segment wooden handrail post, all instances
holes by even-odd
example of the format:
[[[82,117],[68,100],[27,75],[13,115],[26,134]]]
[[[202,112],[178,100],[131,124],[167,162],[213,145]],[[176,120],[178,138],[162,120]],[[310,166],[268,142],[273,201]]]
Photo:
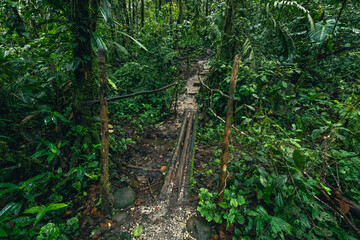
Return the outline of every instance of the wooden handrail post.
[[[241,59],[241,55],[239,54],[235,56],[233,65],[230,83],[229,90],[229,97],[227,103],[227,111],[225,123],[225,127],[223,140],[222,145],[222,151],[220,169],[219,179],[218,200],[219,203],[224,201],[224,192],[226,184],[226,178],[227,166],[229,151],[229,141],[231,130],[231,125],[233,113],[233,104],[235,93],[237,77],[238,77],[238,72]]]
[[[98,49],[98,67],[99,71],[100,91],[100,112],[101,134],[101,142],[100,165],[101,176],[100,183],[101,209],[102,213],[106,215],[111,214],[110,201],[110,196],[109,169],[108,165],[109,147],[109,136],[108,113],[108,108],[106,92],[107,88],[106,68],[105,55],[105,49]]]

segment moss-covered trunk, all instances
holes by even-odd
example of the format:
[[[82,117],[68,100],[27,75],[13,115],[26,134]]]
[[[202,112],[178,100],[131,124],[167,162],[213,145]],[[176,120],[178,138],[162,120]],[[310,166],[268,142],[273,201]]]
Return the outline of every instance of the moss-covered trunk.
[[[232,25],[232,18],[234,6],[233,5],[233,0],[226,0],[226,7],[225,14],[224,25],[222,33],[222,38],[220,52],[220,58],[224,60],[233,58],[234,53],[233,52],[233,44],[229,41],[231,41],[230,35],[231,37]]]
[[[98,113],[95,107],[84,107],[81,103],[92,100],[98,97],[98,88],[96,84],[96,63],[94,54],[91,45],[91,34],[96,30],[96,19],[97,5],[96,1],[90,0],[73,0],[72,2],[73,30],[75,47],[73,51],[73,62],[75,67],[74,74],[74,80],[72,86],[73,118],[75,125],[81,125],[87,132],[82,136],[78,136],[73,145],[77,150],[82,144],[86,144],[90,146],[99,142],[99,135],[98,130],[95,126],[95,117]],[[70,164],[75,165],[77,161],[73,160]],[[76,156],[72,155],[72,159],[76,159]]]

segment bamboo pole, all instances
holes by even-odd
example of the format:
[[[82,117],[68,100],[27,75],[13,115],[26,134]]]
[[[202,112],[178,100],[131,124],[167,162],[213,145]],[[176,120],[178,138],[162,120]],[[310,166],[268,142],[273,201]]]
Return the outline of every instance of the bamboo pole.
[[[182,190],[183,190],[182,185],[183,187],[184,173],[184,169],[187,157],[188,150],[189,146],[189,142],[191,141],[190,137],[193,119],[193,113],[194,112],[190,111],[190,117],[188,123],[187,129],[186,130],[186,134],[184,142],[183,149],[181,154],[177,171],[176,182],[175,186],[177,187],[178,193],[178,197],[179,197]]]
[[[185,131],[189,118],[188,114],[188,110],[185,110],[183,117],[183,120],[182,125],[180,131],[179,137],[173,154],[171,159],[168,171],[167,171],[165,179],[162,187],[160,193],[159,198],[160,200],[164,199],[167,195],[168,194],[168,190],[172,175],[175,168],[176,162],[176,160],[180,152],[181,144],[185,135]]]

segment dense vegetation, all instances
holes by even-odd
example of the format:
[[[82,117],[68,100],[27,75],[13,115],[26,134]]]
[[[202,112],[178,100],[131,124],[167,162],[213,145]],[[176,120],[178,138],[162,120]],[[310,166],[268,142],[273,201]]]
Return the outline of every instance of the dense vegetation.
[[[226,225],[235,239],[359,239],[360,210],[356,208],[360,201],[360,142],[359,134],[360,120],[360,2],[355,0],[239,1],[177,0],[173,1],[141,0],[111,0],[106,1],[86,0],[5,0],[0,2],[0,89],[0,237],[10,239],[72,239],[78,237],[81,200],[88,198],[89,185],[99,182],[99,128],[98,105],[83,105],[99,98],[96,55],[99,48],[107,50],[108,97],[158,88],[176,81],[181,83],[158,94],[139,96],[109,103],[110,123],[117,123],[116,133],[110,138],[110,153],[112,157],[121,156],[129,142],[137,140],[127,138],[121,127],[126,125],[140,132],[171,116],[171,107],[183,80],[179,75],[208,49],[212,49],[211,70],[205,82],[212,88],[227,93],[234,54],[242,54],[237,87],[233,122],[239,131],[233,131],[226,189],[224,202],[216,203],[217,192],[213,189],[199,188],[200,200],[198,210],[209,221]],[[222,140],[223,124],[215,118],[210,109],[223,118],[226,113],[226,99],[217,92],[209,92],[204,88],[198,96],[201,118],[197,141],[214,150],[209,162],[198,170],[201,175],[217,176],[220,154],[218,142]]]

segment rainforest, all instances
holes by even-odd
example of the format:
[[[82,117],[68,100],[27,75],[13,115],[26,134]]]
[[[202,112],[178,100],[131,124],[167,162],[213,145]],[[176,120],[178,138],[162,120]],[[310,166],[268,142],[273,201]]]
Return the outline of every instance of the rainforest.
[[[252,0],[1,0],[0,5],[0,239],[38,240],[103,239],[113,240],[148,239],[182,239],[223,240],[280,239],[286,240],[321,239],[360,240],[360,0]]]

